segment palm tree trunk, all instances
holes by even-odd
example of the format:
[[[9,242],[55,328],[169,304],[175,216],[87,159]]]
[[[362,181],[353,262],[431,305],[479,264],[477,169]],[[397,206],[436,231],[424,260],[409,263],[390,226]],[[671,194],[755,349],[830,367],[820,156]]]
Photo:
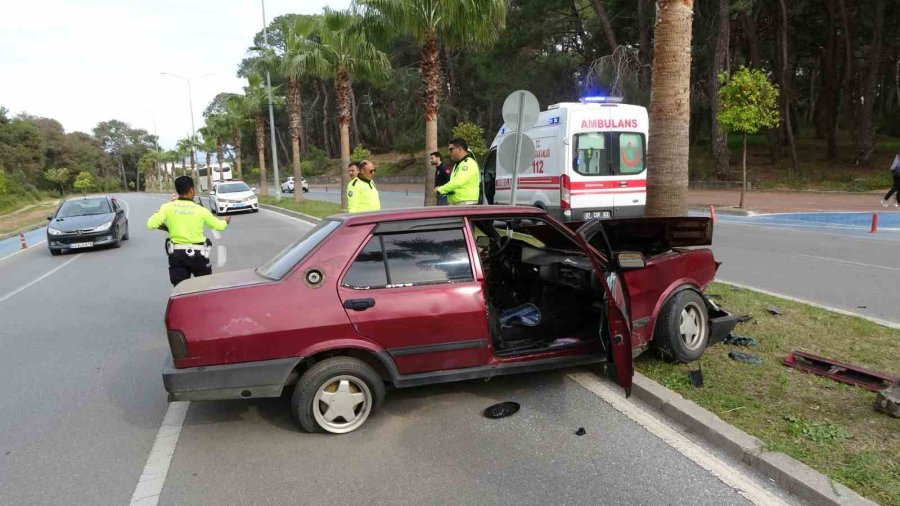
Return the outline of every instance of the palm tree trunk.
[[[268,196],[267,179],[265,161],[265,121],[262,111],[256,113],[256,145],[257,149],[260,174],[260,195],[264,196]]]
[[[318,80],[318,84],[321,92],[324,98],[323,103],[323,141],[326,156],[331,157],[333,153],[330,140],[328,116],[328,107],[329,97],[327,89],[325,87],[323,80]],[[346,166],[344,171],[346,173]]]
[[[213,180],[212,174],[213,170],[211,166],[211,153],[208,151],[206,151],[205,158],[206,158],[207,178],[207,188],[209,192],[212,188]]]
[[[439,50],[437,38],[434,34],[427,34],[422,50],[422,64],[421,68],[423,83],[425,122],[426,155],[423,161],[425,178],[424,189],[424,206],[432,206],[436,204],[436,198],[434,192],[434,171],[430,164],[428,154],[438,150],[437,137],[438,106],[440,87],[440,78]]]
[[[693,6],[693,0],[659,0],[659,17],[656,25],[650,111],[650,119],[648,159],[648,170],[646,216],[677,216],[687,214],[687,204],[689,145],[691,45]]]
[[[240,132],[236,127],[232,129],[232,141],[234,145],[235,149],[235,169],[237,178],[240,179],[242,178],[241,162],[242,153],[241,155],[241,143]]]
[[[294,193],[294,202],[302,202],[304,198],[302,188],[301,179],[300,141],[302,133],[301,85],[298,78],[290,77],[289,82],[288,98],[290,113],[290,131],[292,150],[293,173],[295,186]]]
[[[350,160],[350,141],[349,136],[350,108],[349,77],[345,68],[339,67],[337,74],[338,88],[337,101],[339,121],[340,137],[341,175],[341,209],[345,211],[347,208],[347,196],[344,190],[349,182],[348,167]]]

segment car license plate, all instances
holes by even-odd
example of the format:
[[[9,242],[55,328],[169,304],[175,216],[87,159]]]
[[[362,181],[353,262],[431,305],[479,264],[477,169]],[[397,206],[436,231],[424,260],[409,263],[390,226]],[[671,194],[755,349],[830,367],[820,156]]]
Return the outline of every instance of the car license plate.
[[[611,211],[606,210],[604,211],[594,211],[584,212],[583,217],[584,219],[601,218],[611,218]]]
[[[235,204],[231,206],[234,208],[241,208],[246,207],[246,204]]]
[[[69,246],[72,248],[88,248],[93,246],[93,242],[84,242],[82,243],[73,243]]]

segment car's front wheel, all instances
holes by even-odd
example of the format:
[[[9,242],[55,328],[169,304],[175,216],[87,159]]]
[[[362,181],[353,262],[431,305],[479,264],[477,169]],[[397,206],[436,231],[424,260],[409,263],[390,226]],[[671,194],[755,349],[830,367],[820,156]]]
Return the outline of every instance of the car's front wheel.
[[[701,295],[690,289],[679,292],[666,303],[657,320],[654,340],[666,357],[677,362],[685,363],[700,359],[708,344],[710,333],[708,313],[706,304]]]
[[[337,434],[348,433],[362,426],[374,408],[379,406],[385,395],[384,383],[376,371],[364,362],[351,357],[335,357],[317,363],[302,376],[295,387],[291,403],[293,415],[304,430],[308,432],[328,432]]]
[[[59,249],[50,248],[50,251],[51,255],[56,256],[60,255],[63,252]]]

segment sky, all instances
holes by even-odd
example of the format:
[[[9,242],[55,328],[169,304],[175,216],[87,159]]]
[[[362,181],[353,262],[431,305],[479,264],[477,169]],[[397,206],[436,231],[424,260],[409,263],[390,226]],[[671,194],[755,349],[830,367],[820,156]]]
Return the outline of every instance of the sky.
[[[14,115],[24,113],[58,120],[67,132],[80,131],[89,133],[101,120],[118,119],[154,134],[154,126],[163,148],[171,149],[177,140],[191,135],[191,109],[196,129],[203,126],[202,111],[219,92],[241,92],[244,81],[236,77],[237,66],[245,56],[255,34],[263,25],[261,0],[4,0],[0,22],[0,104]],[[265,0],[266,22],[286,13],[317,14],[326,6],[335,9],[347,9],[351,0]],[[164,72],[189,77],[193,107],[189,107],[188,81],[160,75]]]

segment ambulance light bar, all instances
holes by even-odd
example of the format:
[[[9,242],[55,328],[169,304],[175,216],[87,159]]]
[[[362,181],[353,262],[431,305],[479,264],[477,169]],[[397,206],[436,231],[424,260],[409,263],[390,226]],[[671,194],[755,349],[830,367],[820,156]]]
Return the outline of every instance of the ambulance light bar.
[[[581,97],[581,103],[620,103],[623,101],[623,97],[601,96],[589,96],[585,97]]]

